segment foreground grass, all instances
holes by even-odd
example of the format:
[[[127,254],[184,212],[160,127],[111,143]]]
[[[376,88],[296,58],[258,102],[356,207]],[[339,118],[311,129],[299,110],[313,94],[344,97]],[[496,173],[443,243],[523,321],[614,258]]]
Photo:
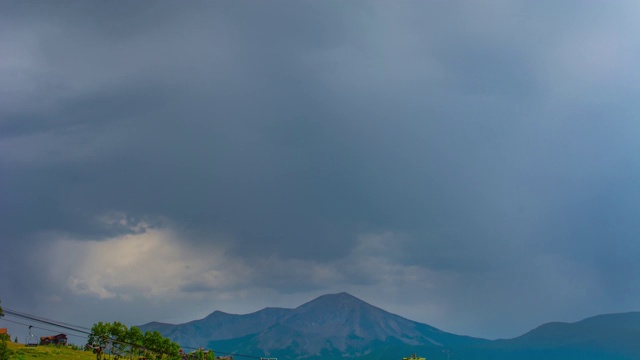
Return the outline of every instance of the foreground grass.
[[[46,346],[30,347],[26,347],[22,344],[16,344],[8,341],[8,348],[12,351],[11,360],[51,359],[70,360],[95,360],[95,355],[91,352],[76,350],[65,347]]]

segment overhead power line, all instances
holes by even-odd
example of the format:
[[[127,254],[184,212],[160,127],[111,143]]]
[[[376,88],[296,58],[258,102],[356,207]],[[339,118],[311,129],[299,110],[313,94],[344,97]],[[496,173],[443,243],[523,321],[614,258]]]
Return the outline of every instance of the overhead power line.
[[[31,327],[37,329],[47,331],[54,333],[58,332],[58,330],[49,329],[31,325],[3,318],[0,318],[1,321],[5,321],[27,327]],[[72,336],[86,339],[86,336],[83,335],[69,334],[69,336]]]
[[[82,326],[74,325],[49,319],[26,313],[18,312],[14,310],[6,308],[3,308],[4,313],[11,316],[44,323],[50,325],[64,329],[88,335],[92,334],[91,333],[90,329]],[[250,355],[213,350],[215,353],[240,357],[255,359],[262,359],[262,357]],[[125,345],[144,349],[144,347],[140,345],[117,340],[118,339],[108,338],[109,342],[122,344]],[[182,349],[199,350],[200,348],[179,345]],[[57,331],[33,326],[35,328],[48,331],[56,332]],[[31,326],[25,324],[19,323],[20,325]],[[83,337],[79,335],[72,335],[74,336]],[[8,321],[13,322],[13,321],[2,319]]]
[[[4,308],[4,313],[10,315],[17,317],[23,318],[29,320],[36,321],[50,325],[69,330],[82,333],[89,335],[92,332],[80,329],[79,329],[49,320],[43,318],[39,318],[32,315],[17,312],[13,310]]]

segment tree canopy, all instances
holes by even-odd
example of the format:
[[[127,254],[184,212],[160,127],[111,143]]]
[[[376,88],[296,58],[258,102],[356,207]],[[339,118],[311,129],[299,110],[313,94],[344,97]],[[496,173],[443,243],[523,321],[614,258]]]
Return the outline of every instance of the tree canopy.
[[[8,360],[10,356],[10,351],[9,351],[6,343],[9,338],[7,335],[3,334],[1,335],[0,336],[0,360]],[[0,317],[4,316],[4,314],[1,305],[0,308]]]
[[[180,346],[176,343],[167,338],[163,337],[158,331],[148,331],[143,334],[139,328],[135,327],[127,327],[126,325],[116,321],[112,323],[108,323],[99,322],[93,325],[88,340],[87,345],[93,349],[97,360],[101,360],[104,353],[111,353],[116,359],[128,357],[136,357],[143,356],[150,359],[159,360],[169,360],[180,359]]]

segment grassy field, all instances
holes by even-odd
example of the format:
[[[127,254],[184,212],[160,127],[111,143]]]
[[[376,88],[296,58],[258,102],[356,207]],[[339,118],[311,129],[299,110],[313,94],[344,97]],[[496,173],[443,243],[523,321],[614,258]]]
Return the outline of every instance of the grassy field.
[[[54,346],[25,347],[25,345],[8,342],[8,348],[12,351],[12,355],[10,359],[15,360],[46,359],[73,360],[95,360],[95,353],[77,350],[72,350],[71,348],[63,347],[58,348]]]

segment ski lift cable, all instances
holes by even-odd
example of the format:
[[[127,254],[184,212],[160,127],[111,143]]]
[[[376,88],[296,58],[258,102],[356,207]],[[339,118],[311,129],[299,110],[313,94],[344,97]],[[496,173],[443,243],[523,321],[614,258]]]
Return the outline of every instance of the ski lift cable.
[[[83,330],[75,329],[70,327],[57,324],[47,321],[43,321],[42,319],[22,313],[16,313],[11,310],[4,310],[6,314],[15,317],[23,318],[36,321],[43,322],[55,326],[80,333],[85,334],[85,336],[74,335],[72,336],[76,336],[86,338],[86,335],[90,335],[91,333]],[[131,346],[139,346],[139,345],[127,343],[125,342],[119,341],[115,339],[109,338],[108,341],[112,343],[116,343],[123,344]],[[30,328],[32,327],[42,329],[42,328],[24,324]],[[45,329],[49,331],[53,331],[54,330]]]
[[[29,319],[46,323],[61,327],[67,327],[72,328],[79,331],[83,330],[86,331],[91,331],[91,329],[83,326],[76,325],[70,324],[63,322],[50,319],[44,317],[18,311],[11,309],[4,308],[6,313],[10,313],[17,316],[28,317]]]
[[[4,308],[4,314],[40,322],[50,325],[73,331],[88,335],[92,334],[90,331],[82,330],[74,327],[87,328],[75,325],[67,326],[71,324],[64,325],[51,320],[40,317],[30,314],[25,313],[21,313],[11,309]],[[216,353],[230,355],[247,358],[256,359],[261,359],[261,357],[237,353],[232,353],[228,352],[218,351],[211,349]],[[109,338],[108,340],[113,343],[117,343],[125,345],[138,347],[140,348],[144,348],[143,346],[136,344],[120,341],[115,339]],[[195,350],[199,350],[199,348],[188,347],[178,344],[181,348]]]
[[[77,329],[69,326],[59,324],[52,321],[37,318],[37,317],[31,315],[19,313],[9,309],[4,309],[4,313],[10,315],[27,319],[29,320],[36,321],[50,325],[56,326],[65,329],[82,333],[89,335],[90,333],[89,331]]]
[[[42,319],[32,315],[31,314],[19,313],[13,310],[5,308],[4,310],[5,314],[15,317],[24,318],[30,320],[42,322],[51,325],[63,328],[69,330],[74,331],[88,335],[92,333],[83,330],[75,329],[71,327],[58,324],[48,321]],[[108,342],[121,344],[140,348],[145,350],[145,347],[140,345],[117,340],[112,338],[106,338]],[[31,326],[26,324],[25,324],[27,326]],[[152,351],[157,352],[158,351]]]
[[[28,327],[32,327],[36,329],[47,331],[53,333],[59,332],[57,330],[49,329],[31,325],[11,320],[3,318],[0,320],[10,322],[15,324],[22,325]],[[69,334],[67,335],[81,338],[85,338],[87,337],[83,335]]]
[[[85,334],[85,336],[75,335],[72,336],[86,337],[86,335],[90,335],[91,333],[83,330],[75,329],[67,326],[63,326],[56,324],[47,322],[32,316],[25,314],[16,315],[11,313],[13,311],[9,310],[9,311],[5,310],[6,314],[11,316],[29,319],[30,320],[38,321],[48,323],[52,325],[64,328],[73,331]],[[106,340],[110,342],[124,344],[128,345],[137,346],[136,344],[131,344],[114,339],[110,338]],[[57,332],[49,329],[40,328],[35,326],[23,324],[23,325],[30,326],[34,328],[42,329]]]
[[[47,328],[44,328],[15,321],[16,320],[11,320],[4,318],[0,319],[2,320],[22,325],[26,326],[30,326],[37,329],[42,330],[54,332],[60,332],[60,330],[55,330]],[[86,335],[69,334],[71,336],[86,337]],[[15,317],[17,316],[6,314],[6,315],[11,317]],[[22,317],[18,317],[16,318],[22,319]],[[85,333],[78,331],[77,331],[83,334]]]
[[[58,324],[64,325],[78,329],[82,329],[87,331],[91,331],[91,329],[90,328],[78,325],[71,324],[60,321],[54,320],[41,316],[34,315],[32,314],[22,313],[15,310],[11,310],[15,313],[19,313],[23,315],[28,315],[38,319],[47,321]]]

